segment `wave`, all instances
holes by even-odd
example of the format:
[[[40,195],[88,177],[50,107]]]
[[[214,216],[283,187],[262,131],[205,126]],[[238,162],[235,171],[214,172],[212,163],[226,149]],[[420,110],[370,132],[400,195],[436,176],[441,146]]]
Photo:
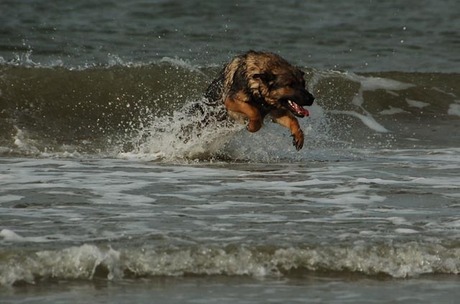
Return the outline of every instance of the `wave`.
[[[0,286],[9,286],[22,283],[32,284],[46,280],[65,279],[91,280],[97,278],[112,280],[165,276],[209,275],[267,277],[285,277],[305,275],[311,272],[319,272],[356,273],[372,277],[385,276],[400,278],[414,277],[425,274],[460,274],[460,250],[459,246],[410,242],[401,244],[369,244],[293,247],[286,248],[267,246],[230,245],[222,247],[212,246],[213,247],[198,246],[183,248],[135,248],[115,249],[106,245],[93,245],[87,244],[62,249],[37,251],[3,252],[0,258]]]
[[[114,157],[135,157],[155,159],[202,159],[223,158],[275,160],[281,158],[299,157],[292,148],[286,150],[289,134],[280,127],[275,127],[267,120],[263,133],[249,134],[240,127],[213,125],[206,129],[195,125],[202,119],[188,109],[201,100],[207,85],[218,72],[218,67],[197,67],[178,59],[165,59],[159,62],[146,64],[128,64],[115,62],[111,65],[75,69],[56,66],[45,67],[38,65],[29,66],[8,64],[0,64],[0,155],[62,156],[91,155]],[[417,145],[445,146],[456,145],[460,140],[451,134],[459,125],[460,107],[459,74],[385,72],[360,74],[304,68],[309,89],[316,97],[317,103],[311,108],[312,116],[300,121],[307,133],[307,149],[336,148],[338,143],[349,145],[374,145],[406,147]],[[181,141],[184,127],[193,131],[187,142]],[[250,147],[241,148],[246,142],[256,142]],[[286,153],[275,152],[281,147]]]

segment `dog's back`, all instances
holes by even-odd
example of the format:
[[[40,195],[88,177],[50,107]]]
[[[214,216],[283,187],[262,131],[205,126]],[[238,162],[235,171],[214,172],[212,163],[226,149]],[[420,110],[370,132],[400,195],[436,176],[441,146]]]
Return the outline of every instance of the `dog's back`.
[[[223,104],[222,95],[223,95],[224,81],[225,77],[224,72],[225,67],[211,83],[208,87],[205,93],[205,97],[207,101],[206,103],[211,106],[214,106],[219,104]]]

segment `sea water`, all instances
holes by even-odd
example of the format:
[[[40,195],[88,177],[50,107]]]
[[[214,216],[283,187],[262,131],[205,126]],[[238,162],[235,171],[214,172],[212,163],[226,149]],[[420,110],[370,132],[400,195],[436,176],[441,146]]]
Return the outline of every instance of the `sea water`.
[[[458,1],[378,2],[366,1],[306,3],[295,1],[198,2],[194,1],[112,1],[97,2],[87,1],[54,3],[6,1],[1,2],[0,66],[0,297],[1,303],[270,303],[434,303],[454,303],[459,296],[460,248],[460,103],[459,44]],[[199,124],[203,117],[187,110],[202,99],[203,92],[226,60],[249,49],[268,50],[281,55],[304,70],[308,88],[317,98],[308,118],[299,119],[306,136],[304,149],[296,152],[288,130],[267,120],[261,130],[251,135],[242,125],[214,122],[204,127]]]

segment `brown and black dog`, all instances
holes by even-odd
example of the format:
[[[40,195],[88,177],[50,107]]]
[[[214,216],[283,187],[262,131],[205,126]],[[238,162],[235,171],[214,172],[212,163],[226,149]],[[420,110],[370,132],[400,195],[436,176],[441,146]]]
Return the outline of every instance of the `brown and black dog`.
[[[222,102],[230,116],[238,121],[248,120],[247,131],[256,132],[261,128],[265,115],[270,114],[274,121],[283,126],[289,128],[293,137],[293,143],[297,150],[302,149],[304,142],[304,135],[295,116],[304,117],[309,115],[308,111],[302,107],[312,105],[314,98],[305,88],[304,72],[293,66],[280,56],[272,53],[265,52],[250,51],[232,59],[223,69],[218,76],[209,86],[205,95],[210,103]]]

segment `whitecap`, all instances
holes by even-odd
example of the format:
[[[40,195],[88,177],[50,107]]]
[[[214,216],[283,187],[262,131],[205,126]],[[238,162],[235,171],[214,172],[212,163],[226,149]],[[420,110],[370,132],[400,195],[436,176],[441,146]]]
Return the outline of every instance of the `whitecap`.
[[[455,104],[450,104],[449,108],[447,114],[448,112],[448,115],[456,116],[460,116],[460,104],[458,103],[453,103]]]
[[[408,112],[400,108],[398,108],[390,106],[390,109],[388,109],[380,111],[380,114],[385,115],[391,115],[404,113],[408,113]]]
[[[367,127],[377,132],[384,133],[388,133],[389,131],[382,125],[375,120],[372,116],[360,114],[354,111],[331,111],[331,113],[336,114],[343,114],[353,116],[360,119]]]
[[[405,228],[398,228],[394,230],[396,231],[394,232],[401,234],[415,234],[420,232],[418,231],[413,229]]]
[[[0,232],[0,237],[7,241],[23,241],[24,239],[24,238],[13,231],[8,229],[2,229]]]
[[[386,78],[376,77],[368,77],[359,75],[352,73],[347,73],[346,76],[351,80],[359,82],[361,85],[361,89],[365,91],[373,91],[381,89],[386,90],[393,91],[404,90],[415,86],[414,84],[401,82],[396,80]]]
[[[423,102],[422,101],[414,100],[406,98],[406,102],[407,102],[409,106],[413,107],[420,108],[420,109],[430,105],[429,103]]]

